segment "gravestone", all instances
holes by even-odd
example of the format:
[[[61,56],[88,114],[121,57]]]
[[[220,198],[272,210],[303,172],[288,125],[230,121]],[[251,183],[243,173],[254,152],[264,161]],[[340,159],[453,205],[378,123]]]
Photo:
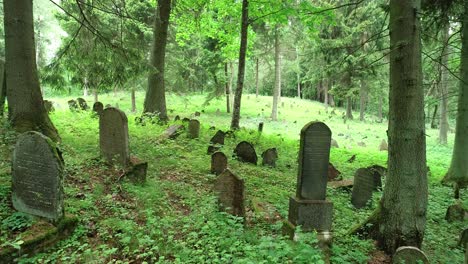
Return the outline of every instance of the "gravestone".
[[[86,111],[88,108],[87,102],[82,98],[77,98],[77,101],[79,106],[81,110]]]
[[[104,107],[102,103],[100,102],[95,102],[93,105],[93,113],[94,111],[97,115],[101,115],[104,109]]]
[[[109,108],[113,106],[111,104],[107,104],[106,103],[105,108]]]
[[[129,146],[128,125],[128,121],[125,113],[116,108],[110,107],[102,111],[102,113],[99,122],[100,150],[102,155],[106,161],[112,164],[118,164],[125,167],[129,164]]]
[[[12,160],[12,199],[13,207],[18,211],[47,218],[57,222],[63,218],[64,214],[64,210],[63,201],[64,197],[63,188],[63,161],[54,143],[47,137],[35,131],[31,131],[21,134],[18,138],[15,147]]]
[[[198,117],[202,114],[200,112],[196,111],[194,114],[195,117]]]
[[[199,138],[200,128],[200,122],[197,120],[193,119],[189,121],[188,130],[188,137],[192,139]]]
[[[451,222],[463,221],[467,218],[466,216],[467,212],[466,211],[463,207],[462,204],[457,202],[457,203],[454,204],[449,206],[446,212],[445,219],[446,221]]]
[[[351,203],[358,209],[364,207],[367,203],[372,197],[373,190],[375,189],[374,177],[373,173],[369,170],[364,168],[361,168],[356,171],[354,178],[353,188],[352,193]]]
[[[328,175],[328,181],[334,181],[341,180],[341,176],[340,178],[341,173],[340,171],[336,169],[332,163],[329,163],[328,168],[328,172],[327,177]]]
[[[388,151],[388,145],[385,139],[382,139],[382,140],[379,146],[379,151]]]
[[[262,123],[261,121],[258,126],[258,132],[261,133],[262,133],[264,125],[263,121]]]
[[[357,145],[361,147],[366,147],[366,146],[365,142],[359,141],[361,142],[357,142]]]
[[[339,148],[339,146],[336,140],[335,139],[331,139],[331,147]]]
[[[210,140],[210,144],[208,147],[207,154],[212,154],[218,150],[220,149],[220,145],[224,145],[225,137],[225,132],[218,130],[215,134]]]
[[[228,168],[224,172],[219,175],[215,183],[214,189],[218,194],[218,199],[219,205],[221,210],[226,211],[227,213],[241,217],[245,217],[244,196],[244,181],[237,176],[232,173]]]
[[[180,116],[178,115],[176,115],[174,119],[174,121],[179,121],[180,120]]]
[[[251,163],[257,165],[257,155],[253,146],[253,145],[245,141],[241,141],[236,147],[234,151],[235,156],[237,156],[237,159],[242,162]]]
[[[182,119],[182,122],[188,122],[191,120],[189,118],[185,117]]]
[[[289,234],[291,238],[294,237],[294,230],[297,225],[301,225],[302,230],[308,232],[316,230],[320,233],[331,231],[333,208],[333,203],[326,200],[326,189],[328,174],[331,137],[331,131],[323,122],[310,122],[301,130],[299,156],[299,164],[297,180],[296,195],[290,198],[289,205],[288,221],[284,226],[285,233]]]
[[[399,247],[394,254],[392,258],[392,264],[429,264],[429,261],[427,257],[424,252],[419,249],[415,247],[407,246],[402,246],[404,247]]]
[[[164,133],[160,136],[160,140],[171,139],[175,139],[184,131],[185,127],[183,125],[179,125],[175,124],[177,125],[172,125],[167,128]]]
[[[221,113],[220,109],[218,108],[215,113],[218,117]]]
[[[222,173],[226,168],[227,170],[227,158],[225,154],[221,152],[215,152],[211,157],[211,173],[218,175]]]
[[[372,173],[374,181],[374,191],[380,190],[382,187],[382,179],[385,175],[386,171],[386,168],[383,167],[378,165],[374,165],[366,168]]]
[[[47,113],[54,112],[55,110],[55,109],[52,102],[48,100],[44,100],[43,102],[44,104],[45,110],[46,108]]]
[[[276,167],[276,161],[278,158],[278,153],[276,148],[270,148],[263,152],[261,156],[262,156],[262,165],[266,165],[272,167]]]
[[[78,103],[74,100],[70,100],[67,102],[69,107],[70,111],[77,111],[79,107],[78,108]]]

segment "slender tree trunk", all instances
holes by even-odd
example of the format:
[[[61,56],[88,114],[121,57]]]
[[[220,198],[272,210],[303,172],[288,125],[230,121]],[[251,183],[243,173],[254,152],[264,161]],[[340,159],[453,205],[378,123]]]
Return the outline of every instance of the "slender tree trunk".
[[[443,50],[441,58],[441,68],[440,91],[441,96],[440,107],[440,116],[439,139],[439,143],[445,145],[447,144],[447,136],[449,128],[448,119],[448,71],[447,69],[448,65],[449,47],[448,43],[449,39],[449,35],[450,25],[447,19],[444,26],[443,33]]]
[[[353,120],[352,105],[352,99],[349,95],[346,99],[346,118],[350,120]]]
[[[324,79],[323,82],[324,101],[325,109],[326,113],[328,111],[329,101],[328,90],[329,92],[329,81],[328,79]]]
[[[256,98],[258,98],[259,94],[259,60],[260,59],[256,58],[256,63],[255,74],[255,78],[256,94]]]
[[[234,79],[234,67],[232,62],[230,62],[229,65],[230,78],[229,79],[229,89],[230,99],[229,97],[230,108],[233,109],[233,103],[234,99],[232,95],[233,93],[233,88],[232,90]]]
[[[360,121],[364,121],[365,119],[365,112],[367,97],[367,90],[366,83],[363,81],[361,81],[360,94]]]
[[[44,106],[40,88],[37,70],[34,37],[33,21],[32,0],[3,0],[4,10],[4,15],[6,71],[6,79],[7,95],[9,110],[9,118],[16,131],[21,133],[32,130],[38,131],[49,137],[54,141],[61,141],[56,129],[49,118]]]
[[[226,62],[224,66],[225,76],[225,85],[226,103],[226,109],[227,113],[230,113],[230,90],[228,78],[229,78],[228,73],[228,65]]]
[[[301,84],[300,63],[299,49],[296,45],[296,52],[297,70],[297,95],[300,100],[301,98]]]
[[[460,78],[459,87],[458,108],[456,121],[455,140],[451,164],[447,174],[444,178],[444,181],[450,181],[454,182],[461,187],[466,187],[468,184],[468,0],[464,0],[464,14],[462,22],[462,41]]]
[[[388,173],[381,203],[381,220],[379,228],[381,246],[386,252],[392,254],[399,246],[411,246],[420,247],[424,237],[428,196],[427,170],[426,163],[426,146],[424,116],[424,97],[422,81],[420,26],[419,17],[421,0],[390,0],[390,7],[390,76],[389,115],[388,138],[389,145],[388,160]]]
[[[6,86],[5,61],[2,59],[0,59],[0,117],[3,118],[5,102],[6,98]]]
[[[280,96],[281,82],[280,75],[281,77],[280,64],[280,45],[279,28],[277,25],[275,28],[275,82],[273,92],[273,97],[272,112],[271,116],[273,121],[277,121],[278,117],[277,113],[278,111],[279,98]]]
[[[93,89],[94,102],[98,102],[98,91],[96,87],[95,89]]]
[[[379,104],[378,105],[378,116],[379,122],[382,122],[383,120],[383,100],[382,95],[378,95]]]
[[[133,87],[131,90],[131,103],[132,107],[131,110],[133,113],[136,112],[136,97],[135,90]]]
[[[244,83],[245,64],[246,56],[248,34],[248,27],[249,23],[248,18],[248,10],[249,0],[242,0],[242,8],[241,37],[239,55],[238,75],[237,86],[234,101],[233,113],[231,123],[231,129],[235,130],[240,128],[239,124],[240,122],[240,112],[242,92]]]
[[[435,104],[434,106],[434,110],[432,116],[431,123],[431,127],[432,129],[436,129],[438,125],[437,118],[438,111],[439,107],[438,109],[438,104]]]
[[[165,84],[164,80],[165,66],[165,58],[168,30],[171,7],[171,0],[158,0],[158,6],[156,10],[156,17],[154,21],[154,27],[153,32],[154,36],[151,53],[150,66],[152,69],[149,75],[148,82],[148,87],[145,99],[143,112],[148,113],[157,113],[162,121],[168,119],[167,115],[165,93]]]

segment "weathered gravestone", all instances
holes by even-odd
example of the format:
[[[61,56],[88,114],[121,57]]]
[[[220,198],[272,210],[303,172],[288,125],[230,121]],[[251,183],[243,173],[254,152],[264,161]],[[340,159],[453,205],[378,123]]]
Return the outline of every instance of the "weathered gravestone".
[[[242,162],[251,163],[257,165],[257,162],[258,158],[254,148],[253,145],[245,141],[241,141],[236,147],[234,151],[235,156],[237,156],[237,159]]]
[[[327,125],[321,122],[309,122],[301,131],[299,157],[299,162],[296,195],[290,198],[289,207],[288,221],[285,226],[285,231],[293,238],[296,225],[302,225],[302,230],[307,232],[315,230],[319,232],[327,232],[331,229],[333,209],[333,203],[326,201],[326,190],[328,174],[329,156],[330,152],[331,132]]]
[[[375,189],[374,174],[369,170],[364,168],[360,168],[355,173],[353,186],[351,202],[356,208],[363,208],[372,197],[373,190]]]
[[[232,173],[228,168],[224,172],[219,175],[216,181],[214,189],[218,194],[218,198],[220,209],[229,213],[236,216],[245,217],[244,196],[244,181],[237,176]]]
[[[189,118],[185,117],[182,119],[182,122],[188,122],[191,120]]]
[[[174,121],[179,121],[180,120],[180,116],[178,115],[176,115],[174,119]]]
[[[335,139],[331,139],[331,147],[338,148],[339,148],[339,146],[336,140]]]
[[[388,145],[385,139],[382,139],[382,140],[379,146],[379,151],[388,151]]]
[[[107,162],[114,164],[118,164],[125,167],[129,164],[129,157],[130,159],[129,148],[128,121],[124,112],[116,108],[110,107],[103,110],[99,122],[100,147],[101,154]]]
[[[218,150],[220,149],[220,145],[224,145],[225,137],[226,135],[224,131],[218,130],[215,134],[210,140],[210,146],[208,147],[207,154],[212,154]]]
[[[467,212],[463,207],[461,203],[458,202],[454,204],[449,206],[446,212],[445,219],[445,220],[449,222],[464,221],[466,218],[467,220]]]
[[[46,108],[47,113],[54,112],[55,110],[55,109],[52,102],[48,100],[44,100],[43,102],[44,104],[45,110]]]
[[[16,210],[30,214],[47,218],[57,222],[63,218],[64,214],[64,210],[63,201],[64,197],[63,190],[63,161],[54,143],[47,137],[37,132],[31,131],[22,134],[18,137],[12,159],[12,201],[13,205]]]
[[[78,103],[74,100],[70,100],[69,99],[68,104],[70,111],[77,111],[79,108]]]
[[[81,110],[86,111],[88,108],[87,101],[86,103],[85,99],[81,98],[77,98],[77,101],[79,106]]]
[[[264,125],[263,121],[262,123],[261,121],[258,126],[258,132],[261,133],[262,133]]]
[[[160,140],[172,139],[176,139],[185,129],[186,128],[182,125],[178,125],[176,124],[168,127],[165,131],[160,137]]]
[[[104,108],[103,104],[100,102],[95,102],[93,105],[93,113],[94,111],[97,115],[101,115],[102,111],[103,113]]]
[[[276,167],[276,161],[278,158],[278,153],[276,148],[270,148],[263,152],[261,156],[262,156],[262,165],[266,165],[272,167]]]
[[[415,247],[407,246],[403,246],[405,247],[399,247],[394,254],[392,258],[392,263],[395,264],[429,264],[429,261],[427,257],[424,252],[419,249]]]
[[[202,114],[200,112],[196,111],[194,114],[195,117],[198,117]]]
[[[215,152],[211,157],[211,173],[218,175],[222,173],[226,168],[227,170],[227,157],[224,153],[220,152]]]
[[[373,165],[369,167],[367,167],[367,171],[368,170],[372,173],[374,182],[374,191],[381,190],[382,188],[382,178],[385,176],[386,172],[386,168],[383,167],[378,165]]]
[[[194,119],[193,119],[189,121],[188,128],[188,137],[193,139],[198,138],[199,138],[200,128],[200,123],[198,120]]]
[[[341,176],[340,178],[341,173],[340,171],[336,169],[334,165],[331,163],[329,163],[328,170],[328,175],[327,173],[328,179],[328,181],[334,181],[341,180]]]

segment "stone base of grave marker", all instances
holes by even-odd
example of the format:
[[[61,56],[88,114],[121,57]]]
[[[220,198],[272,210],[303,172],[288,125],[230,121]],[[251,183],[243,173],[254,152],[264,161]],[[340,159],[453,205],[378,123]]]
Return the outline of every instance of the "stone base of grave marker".
[[[132,183],[141,184],[146,182],[147,171],[148,163],[146,162],[141,161],[134,157],[132,157],[130,161],[130,165],[128,167],[125,172],[125,175]]]
[[[333,203],[325,200],[301,200],[296,197],[291,197],[289,204],[289,212],[288,219],[290,223],[294,226],[300,225],[303,231],[307,232],[315,230],[320,231],[327,231],[331,230],[332,223],[333,207]]]

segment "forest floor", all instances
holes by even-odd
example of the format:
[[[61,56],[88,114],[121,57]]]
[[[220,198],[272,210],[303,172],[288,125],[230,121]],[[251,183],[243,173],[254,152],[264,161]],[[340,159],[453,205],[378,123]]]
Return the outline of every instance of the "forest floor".
[[[377,123],[375,117],[369,115],[366,121],[342,121],[342,109],[336,108],[336,116],[326,112],[322,104],[300,99],[282,98],[279,110],[279,121],[270,121],[271,97],[243,96],[241,126],[245,128],[227,138],[222,150],[228,157],[229,166],[234,173],[245,180],[247,217],[245,226],[239,219],[218,211],[213,185],[216,177],[210,173],[210,156],[206,154],[209,141],[216,131],[209,127],[228,131],[231,115],[225,112],[225,99],[215,99],[203,106],[205,95],[186,96],[168,95],[168,108],[171,121],[177,115],[191,118],[196,110],[202,113],[199,119],[202,125],[199,139],[188,139],[185,133],[174,140],[157,141],[169,124],[163,126],[149,122],[143,126],[136,123],[135,118],[141,110],[143,94],[137,94],[138,113],[130,112],[130,94],[119,93],[100,96],[100,101],[105,104],[118,105],[128,116],[131,154],[149,163],[147,181],[144,185],[135,185],[126,181],[118,181],[122,170],[105,166],[99,158],[99,144],[98,121],[90,112],[70,112],[66,102],[71,98],[45,98],[55,102],[56,108],[51,117],[62,138],[61,148],[65,162],[65,212],[79,217],[79,223],[72,235],[49,250],[32,256],[23,255],[18,261],[22,263],[287,263],[321,263],[322,257],[314,234],[303,235],[299,241],[293,243],[281,235],[282,220],[287,219],[289,197],[295,193],[300,130],[308,122],[318,120],[325,122],[331,129],[340,148],[332,148],[330,160],[346,179],[352,177],[358,168],[374,165],[386,166],[387,153],[378,150],[381,140],[386,138],[387,123]],[[455,203],[452,189],[441,185],[440,180],[448,168],[450,162],[454,135],[450,133],[448,147],[437,144],[437,130],[427,129],[427,162],[431,172],[429,176],[429,201],[425,239],[422,247],[432,263],[463,263],[463,251],[457,244],[459,235],[468,222],[447,223],[444,218],[448,206]],[[382,192],[375,192],[371,203],[363,209],[353,209],[350,190],[327,189],[327,199],[334,202],[332,263],[385,263],[389,258],[376,249],[373,241],[347,234],[351,227],[367,218],[376,207]],[[22,244],[15,230],[30,225],[32,220],[13,211],[10,201],[11,153],[15,137],[4,124],[0,148],[0,247]],[[276,147],[280,155],[275,168],[240,163],[231,157],[236,144],[244,140],[253,143],[258,155],[268,148]],[[264,133],[257,134],[258,122],[265,122]],[[468,205],[468,194],[464,190],[461,195],[464,206]],[[353,163],[346,162],[354,154],[356,158]],[[357,142],[364,142],[366,147],[357,146]],[[88,103],[92,108],[92,97],[87,98]]]

